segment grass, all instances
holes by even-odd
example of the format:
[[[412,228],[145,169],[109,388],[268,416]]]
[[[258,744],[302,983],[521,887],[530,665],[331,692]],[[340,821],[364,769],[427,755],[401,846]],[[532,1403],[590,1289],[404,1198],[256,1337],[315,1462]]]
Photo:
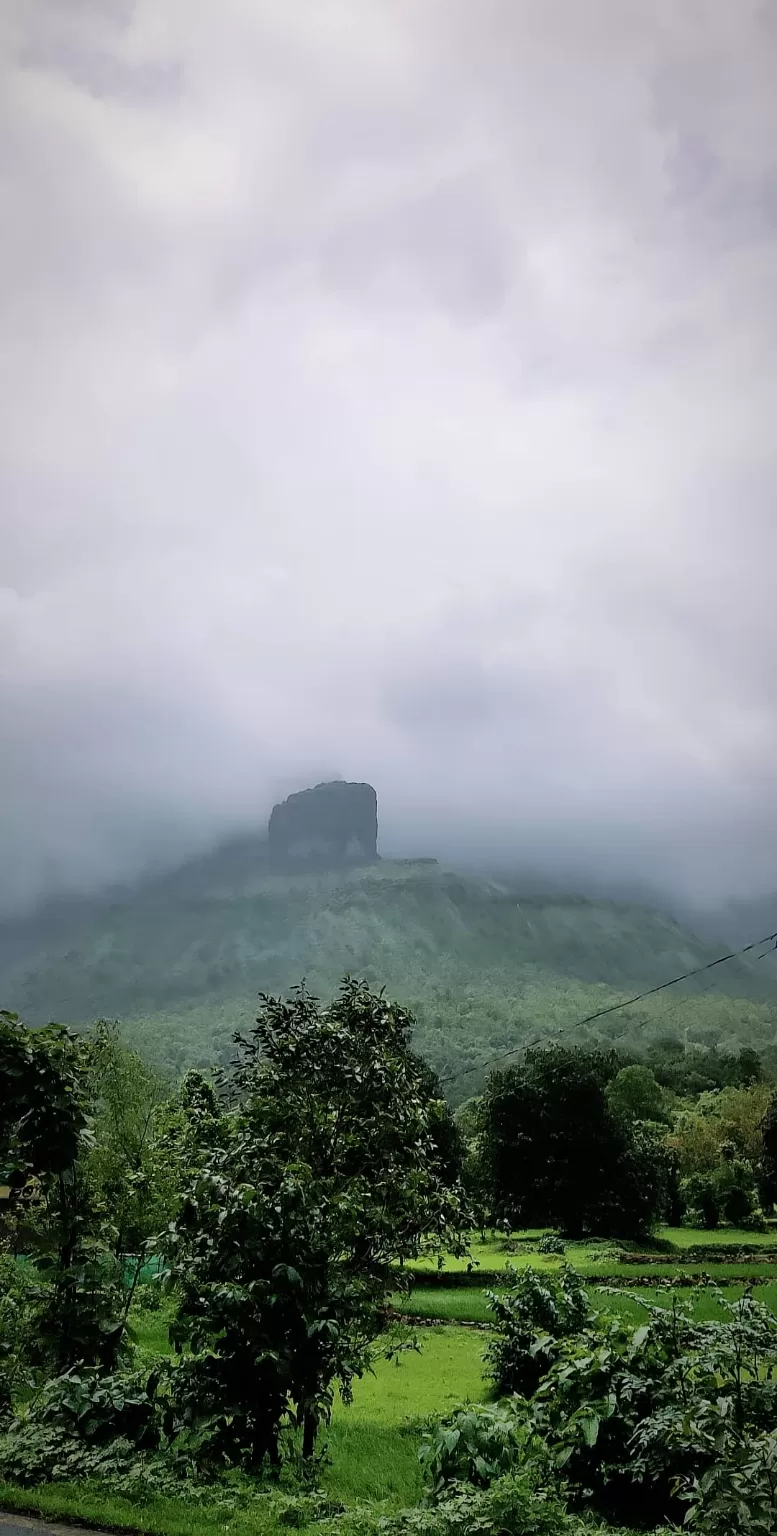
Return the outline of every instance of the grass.
[[[771,1248],[777,1256],[777,1230],[772,1227],[763,1232],[756,1232],[733,1228],[722,1227],[716,1230],[708,1230],[685,1227],[664,1227],[660,1228],[657,1235],[661,1238],[669,1241],[676,1247],[682,1249],[693,1247],[730,1245],[751,1248]]]
[[[661,1241],[671,1243],[675,1251],[664,1254],[653,1250],[648,1272],[657,1279],[672,1277],[680,1271],[696,1278],[706,1274],[721,1281],[752,1278],[777,1278],[777,1243],[774,1232],[754,1233],[741,1229],[725,1228],[710,1232],[695,1229],[662,1227],[656,1235]],[[530,1266],[540,1271],[555,1272],[565,1261],[591,1279],[617,1278],[626,1280],[643,1278],[648,1267],[644,1261],[626,1262],[615,1256],[598,1257],[598,1253],[620,1245],[598,1243],[593,1240],[567,1243],[564,1258],[536,1252],[536,1245],[543,1229],[532,1229],[513,1235],[510,1253],[502,1240],[473,1238],[468,1258],[445,1257],[442,1274],[469,1274],[473,1286],[478,1286],[481,1272],[501,1272],[511,1266],[519,1269]],[[688,1249],[702,1247],[731,1249],[731,1260],[689,1261],[683,1256]],[[413,1272],[437,1271],[436,1259],[422,1258],[406,1266]],[[736,1257],[741,1249],[754,1249],[754,1256]]]
[[[466,1321],[486,1323],[492,1320],[484,1290],[467,1287],[451,1289],[417,1289],[409,1297],[398,1293],[392,1300],[398,1310],[408,1315],[424,1319],[451,1322],[461,1322]]]
[[[488,1323],[492,1320],[485,1291],[472,1288],[418,1289],[410,1298],[397,1296],[394,1303],[407,1314],[426,1320],[438,1320],[448,1323],[463,1322]],[[714,1292],[695,1292],[642,1286],[622,1295],[612,1295],[593,1288],[590,1298],[597,1309],[635,1318],[644,1318],[644,1311],[633,1297],[669,1307],[673,1297],[693,1301],[694,1315],[698,1321],[723,1318],[725,1314],[718,1304]],[[777,1281],[757,1288],[756,1297],[777,1316]],[[729,1300],[735,1300],[743,1294],[744,1287],[740,1284],[721,1286],[721,1292]]]
[[[366,1503],[385,1513],[418,1503],[423,1485],[417,1454],[424,1425],[445,1416],[460,1402],[484,1398],[481,1336],[457,1327],[442,1327],[423,1331],[420,1352],[406,1351],[394,1362],[378,1360],[373,1373],[355,1383],[352,1405],[336,1402],[327,1441],[328,1463],[322,1472],[322,1490],[332,1499],[348,1506]],[[280,1519],[285,1494],[268,1493],[267,1500],[227,1517],[223,1509],[140,1493],[137,1500],[117,1496],[89,1482],[27,1489],[0,1483],[0,1507],[40,1514],[46,1518],[73,1520],[164,1536],[276,1536],[289,1527]],[[145,1363],[169,1351],[166,1317],[161,1313],[139,1315],[135,1324],[138,1354]]]
[[[627,1294],[615,1296],[596,1293],[592,1297],[594,1304],[603,1311],[618,1313],[626,1318],[644,1319],[646,1313],[634,1298],[638,1297],[661,1306],[670,1306],[673,1295],[682,1297],[683,1292],[654,1290],[646,1287],[640,1287]],[[719,1303],[714,1292],[702,1292],[692,1296],[694,1317],[699,1322],[725,1319],[726,1313]],[[777,1317],[777,1283],[760,1287],[755,1293],[756,1299],[768,1307]],[[744,1287],[740,1285],[720,1286],[721,1293],[729,1302],[738,1299],[743,1293]]]
[[[280,1536],[287,1527],[280,1522],[278,1501],[268,1498],[266,1512],[261,1506],[238,1512],[226,1521],[223,1512],[156,1495],[135,1500],[111,1494],[103,1488],[82,1482],[27,1489],[0,1482],[0,1508],[39,1516],[45,1519],[84,1523],[110,1529],[149,1533],[153,1536],[217,1536],[227,1531],[232,1536]]]
[[[777,1277],[777,1265],[751,1260],[686,1264],[680,1265],[670,1260],[648,1266],[637,1263],[577,1263],[573,1257],[567,1260],[584,1275],[592,1280],[610,1278],[626,1280],[644,1278],[648,1271],[651,1279],[671,1279],[679,1274],[700,1279],[704,1276],[722,1282],[740,1280],[744,1282],[750,1279],[770,1281]]]
[[[378,1361],[373,1374],[356,1383],[351,1406],[336,1403],[329,1438],[330,1463],[323,1480],[328,1493],[346,1503],[361,1501],[378,1502],[394,1508],[418,1502],[423,1487],[417,1455],[423,1423],[446,1416],[459,1402],[483,1400],[485,1392],[482,1361],[483,1342],[479,1334],[455,1327],[424,1330],[420,1338],[421,1353],[410,1352],[400,1355],[396,1363]]]
[[[142,1312],[131,1316],[131,1323],[138,1363],[143,1365],[151,1364],[153,1360],[171,1353],[168,1332],[169,1323],[172,1313],[163,1307],[157,1312]]]

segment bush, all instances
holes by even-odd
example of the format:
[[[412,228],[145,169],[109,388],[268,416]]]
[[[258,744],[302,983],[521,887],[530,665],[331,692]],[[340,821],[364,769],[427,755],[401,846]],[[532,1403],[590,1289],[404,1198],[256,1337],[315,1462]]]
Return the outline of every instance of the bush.
[[[471,1405],[458,1409],[449,1419],[440,1424],[433,1434],[425,1436],[418,1456],[427,1476],[431,1480],[433,1497],[441,1497],[452,1484],[466,1482],[480,1488],[488,1487],[497,1478],[514,1468],[526,1438],[525,1430],[508,1406]]]
[[[382,1530],[389,1536],[583,1536],[583,1526],[567,1512],[559,1497],[550,1489],[538,1486],[526,1471],[502,1477],[483,1492],[459,1485],[436,1508],[409,1512],[383,1523]]]
[[[541,1277],[531,1270],[515,1275],[508,1294],[490,1298],[499,1331],[487,1354],[498,1390],[515,1394],[488,1422],[475,1411],[463,1422],[464,1436],[451,1434],[457,1424],[444,1425],[426,1455],[439,1497],[456,1477],[485,1483],[500,1467],[530,1469],[544,1487],[549,1481],[549,1465],[566,1479],[573,1504],[592,1505],[601,1517],[640,1526],[675,1520],[710,1536],[777,1530],[777,1319],[748,1292],[733,1304],[715,1290],[725,1320],[696,1323],[692,1306],[673,1297],[670,1308],[642,1302],[647,1320],[638,1328],[621,1317],[597,1316],[590,1308],[578,1275],[565,1266],[559,1277]]]
[[[775,1485],[777,1481],[777,1434],[772,1432],[756,1435],[740,1448],[739,1454],[713,1464],[700,1479],[693,1477],[687,1483],[682,1495],[691,1503],[686,1524],[706,1536],[731,1536],[735,1533],[773,1532],[775,1525]]]
[[[563,1240],[558,1234],[552,1233],[546,1233],[540,1239],[537,1245],[537,1252],[544,1255],[548,1255],[563,1256],[566,1251],[566,1246]]]
[[[353,1510],[336,1521],[315,1526],[319,1536],[591,1536],[591,1528],[566,1511],[563,1501],[553,1489],[538,1484],[529,1469],[499,1478],[487,1490],[478,1490],[463,1484],[454,1485],[443,1500],[434,1505],[404,1511],[387,1519],[368,1509]]]
[[[158,1395],[159,1373],[128,1373],[107,1377],[94,1367],[71,1371],[46,1383],[28,1407],[22,1409],[0,1440],[0,1477],[26,1485],[65,1478],[104,1475],[106,1470],[129,1471],[138,1452],[157,1449],[161,1440],[161,1407]]]
[[[559,1341],[567,1336],[574,1336],[593,1323],[595,1316],[579,1275],[565,1264],[556,1276],[527,1268],[519,1271],[510,1265],[511,1284],[505,1292],[487,1292],[488,1303],[495,1320],[497,1336],[489,1345],[486,1354],[488,1372],[499,1395],[519,1394],[530,1397],[555,1358]]]
[[[30,1347],[31,1299],[29,1277],[22,1265],[8,1255],[0,1254],[0,1421],[10,1413],[14,1395],[26,1382]]]
[[[589,1324],[576,1336],[559,1340],[554,1358],[525,1412],[526,1428],[549,1444],[577,1499],[591,1499],[602,1514],[634,1523],[683,1518],[705,1532],[772,1530],[777,1519],[777,1478],[768,1481],[777,1459],[772,1443],[777,1431],[777,1319],[749,1295],[728,1304],[719,1292],[717,1299],[728,1314],[727,1322],[694,1323],[691,1307],[674,1299],[670,1309],[646,1305],[647,1323],[635,1329],[620,1318]],[[740,1493],[739,1524],[725,1524],[735,1506],[737,1488]],[[767,1523],[757,1524],[768,1506]]]

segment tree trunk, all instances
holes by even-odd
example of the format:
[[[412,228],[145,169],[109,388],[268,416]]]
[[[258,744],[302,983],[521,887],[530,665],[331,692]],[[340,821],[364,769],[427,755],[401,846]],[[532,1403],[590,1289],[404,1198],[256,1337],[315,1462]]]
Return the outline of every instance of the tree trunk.
[[[306,1409],[303,1418],[303,1439],[302,1454],[303,1460],[310,1460],[314,1452],[318,1426],[317,1416],[312,1409]]]

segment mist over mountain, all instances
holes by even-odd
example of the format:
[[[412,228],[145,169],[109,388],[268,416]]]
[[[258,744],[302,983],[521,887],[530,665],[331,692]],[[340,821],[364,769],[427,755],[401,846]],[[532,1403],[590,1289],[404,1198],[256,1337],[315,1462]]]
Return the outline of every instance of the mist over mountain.
[[[637,1055],[662,1033],[727,1049],[746,1043],[770,1050],[777,1034],[777,973],[770,959],[733,961],[623,1011],[613,1005],[689,970],[703,968],[721,952],[715,928],[695,931],[639,889],[621,890],[616,901],[593,889],[582,895],[520,867],[488,873],[451,867],[431,857],[372,861],[322,851],[315,825],[304,824],[310,846],[293,847],[288,867],[280,872],[265,833],[233,838],[177,867],[96,896],[53,899],[25,917],[0,923],[0,1001],[36,1024],[51,1018],[79,1027],[100,1016],[118,1017],[126,1034],[171,1072],[229,1057],[231,1034],[251,1023],[259,991],[284,992],[304,980],[314,991],[329,996],[345,972],[361,975],[414,1009],[418,1022],[416,1043],[450,1082],[454,1100],[482,1081],[482,1066],[493,1056],[548,1037],[617,1045]],[[581,1028],[580,1020],[602,1010],[603,1018]],[[334,786],[359,791],[369,786]]]
[[[700,905],[762,895],[777,886],[774,477],[776,17],[758,0],[696,8],[638,0],[440,1],[402,8],[359,0],[312,5],[197,5],[7,0],[0,19],[0,163],[7,216],[0,260],[4,368],[0,377],[0,903],[7,914],[58,891],[90,891],[152,874],[261,825],[282,795],[340,773],[381,785],[384,854],[432,853],[462,868],[530,868],[573,889],[623,890],[633,881]]]

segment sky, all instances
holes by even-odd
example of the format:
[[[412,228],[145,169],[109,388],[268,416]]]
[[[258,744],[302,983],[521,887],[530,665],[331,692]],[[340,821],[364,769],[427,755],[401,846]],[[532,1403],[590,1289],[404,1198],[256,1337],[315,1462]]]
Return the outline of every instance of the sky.
[[[264,820],[274,799],[325,777],[368,779],[378,787],[383,852],[531,862],[608,879],[641,878],[702,901],[777,889],[777,505],[777,99],[777,8],[762,0],[188,0],[3,0],[0,24],[0,862],[5,911],[48,892],[128,877]]]

